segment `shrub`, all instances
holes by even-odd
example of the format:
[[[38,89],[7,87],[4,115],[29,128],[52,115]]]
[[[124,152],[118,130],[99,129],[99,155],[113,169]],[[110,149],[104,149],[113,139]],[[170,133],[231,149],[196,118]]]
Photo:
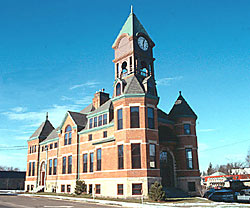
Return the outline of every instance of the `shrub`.
[[[155,183],[151,185],[150,189],[149,190],[149,198],[154,201],[162,201],[166,199],[165,193],[162,188],[163,188],[161,184],[156,181],[155,182]]]
[[[78,180],[76,181],[75,194],[79,195],[83,193],[84,192],[86,192],[87,186],[85,183],[86,182],[82,180]]]

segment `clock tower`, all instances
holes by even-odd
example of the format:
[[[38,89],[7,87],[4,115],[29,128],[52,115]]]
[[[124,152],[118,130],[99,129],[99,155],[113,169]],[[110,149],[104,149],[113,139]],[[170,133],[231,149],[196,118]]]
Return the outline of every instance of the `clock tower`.
[[[150,94],[154,96],[157,96],[156,86],[155,82],[154,73],[154,67],[153,48],[155,45],[146,31],[134,13],[131,6],[131,12],[122,28],[115,41],[112,47],[115,51],[115,58],[113,61],[115,65],[115,85],[120,80],[126,83],[127,78],[132,78],[130,77],[135,76],[137,80],[140,84],[143,89],[144,93]],[[117,94],[115,89],[114,95]],[[118,96],[120,92],[119,90]]]

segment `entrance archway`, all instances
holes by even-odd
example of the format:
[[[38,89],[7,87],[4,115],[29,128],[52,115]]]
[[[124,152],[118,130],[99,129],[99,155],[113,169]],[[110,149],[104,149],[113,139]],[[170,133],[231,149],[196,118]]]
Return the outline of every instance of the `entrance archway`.
[[[169,151],[165,150],[162,150],[160,154],[160,175],[162,179],[162,185],[165,187],[175,187],[175,172],[174,168],[175,168],[174,164],[174,160],[173,156]]]
[[[40,168],[40,180],[39,184],[40,186],[44,186],[45,184],[45,162],[42,162]]]

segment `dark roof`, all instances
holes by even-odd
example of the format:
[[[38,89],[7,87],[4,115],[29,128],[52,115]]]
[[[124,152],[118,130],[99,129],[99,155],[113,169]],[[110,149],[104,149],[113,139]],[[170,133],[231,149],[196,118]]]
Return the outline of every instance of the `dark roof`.
[[[169,119],[167,113],[166,113],[160,109],[158,107],[157,111],[158,119],[160,118],[168,120]]]
[[[89,115],[90,115],[104,111],[110,109],[111,105],[112,107],[112,102],[110,98],[108,101],[107,101],[98,108],[90,113]]]
[[[140,22],[134,13],[131,10],[131,12],[123,26],[118,35],[115,41],[114,42],[113,46],[114,46],[119,36],[123,34],[123,33],[127,33],[130,36],[135,36],[139,33],[143,33],[149,37],[150,38],[148,34],[141,23]]]
[[[59,127],[58,127],[52,131],[44,141],[44,142],[47,141],[57,138],[58,138],[58,135],[57,131],[61,128]]]
[[[137,77],[133,75],[134,76],[128,77],[129,78],[125,79],[126,83],[124,90],[124,94],[138,94],[145,93],[145,92]]]
[[[54,128],[52,124],[51,124],[49,120],[47,120],[41,124],[38,129],[34,132],[30,138],[37,137],[40,139],[44,139],[51,133]]]
[[[169,117],[173,119],[179,117],[191,117],[197,119],[197,116],[188,104],[181,94],[181,91],[180,94],[171,110],[169,114]]]
[[[68,111],[70,115],[78,127],[82,127],[81,130],[84,126],[85,128],[85,126],[87,122],[86,114],[83,114],[81,113]]]
[[[80,113],[85,114],[87,114],[94,110],[93,104],[92,103],[90,104],[82,110],[81,109]]]
[[[24,179],[26,175],[26,172],[24,171],[0,171],[0,178],[22,178]]]

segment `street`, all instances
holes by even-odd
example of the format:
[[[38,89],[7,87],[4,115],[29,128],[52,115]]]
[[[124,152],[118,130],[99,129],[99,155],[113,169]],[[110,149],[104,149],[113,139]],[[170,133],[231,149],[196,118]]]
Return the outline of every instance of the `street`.
[[[46,198],[34,197],[5,195],[0,195],[0,208],[91,208],[102,208],[119,207],[117,206],[97,205],[97,204],[82,202],[73,202],[65,200],[54,199]]]

